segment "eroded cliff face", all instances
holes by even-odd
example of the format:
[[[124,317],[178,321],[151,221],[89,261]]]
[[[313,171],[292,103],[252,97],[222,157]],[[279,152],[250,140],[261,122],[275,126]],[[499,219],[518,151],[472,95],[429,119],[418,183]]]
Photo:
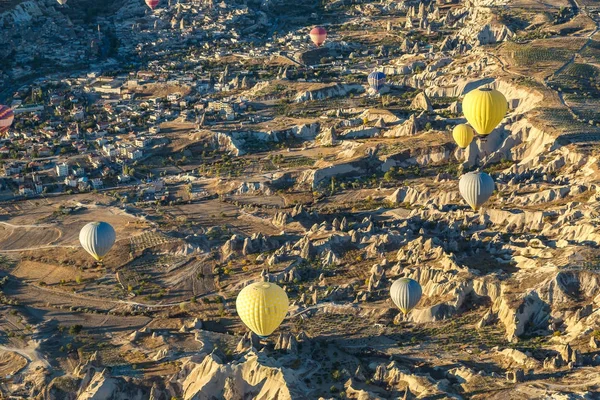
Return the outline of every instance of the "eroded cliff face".
[[[492,11],[489,7],[496,6],[500,6],[503,1],[474,1],[472,5],[467,5],[465,8],[468,13],[465,17],[465,27],[458,32],[458,37],[464,38],[468,43],[474,46],[479,46],[499,43],[507,40],[514,36],[514,33],[505,25],[497,21]]]
[[[295,102],[302,102],[318,100],[324,100],[329,98],[344,97],[352,93],[360,94],[365,92],[365,89],[363,85],[353,84],[335,84],[324,88],[306,91],[298,93],[295,98]]]
[[[251,351],[235,364],[223,362],[214,354],[204,356],[202,361],[194,361],[190,360],[183,364],[180,376],[184,400],[190,400],[216,397],[230,400],[244,398],[289,400],[302,397],[308,391],[301,379],[294,371],[281,367],[276,361],[265,356]]]

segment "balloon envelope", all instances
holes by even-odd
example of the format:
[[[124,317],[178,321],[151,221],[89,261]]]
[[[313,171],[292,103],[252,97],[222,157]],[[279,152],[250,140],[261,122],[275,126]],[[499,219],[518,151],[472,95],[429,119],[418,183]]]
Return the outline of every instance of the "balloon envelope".
[[[12,109],[7,106],[3,105],[0,105],[0,134],[6,132],[12,124],[12,123],[14,119],[14,114]]]
[[[65,5],[67,2],[67,0],[57,0],[57,2],[61,5]]]
[[[159,0],[145,0],[146,5],[151,9],[154,10],[157,6],[159,4]]]
[[[374,71],[376,72],[371,72],[368,77],[368,82],[371,88],[372,88],[377,91],[379,91],[385,84],[386,75],[382,72]]]
[[[470,172],[465,174],[460,178],[459,185],[459,190],[462,196],[465,200],[474,210],[478,210],[490,197],[493,193],[495,189],[495,184],[492,178],[486,172]]]
[[[395,281],[390,288],[390,296],[395,305],[405,314],[409,312],[417,305],[421,298],[422,294],[422,290],[420,284],[415,280],[408,278],[402,278]]]
[[[464,149],[469,146],[472,141],[474,136],[473,129],[469,125],[461,124],[454,127],[452,134],[455,141],[460,148]]]
[[[462,105],[464,115],[468,122],[479,135],[484,136],[490,134],[498,125],[506,115],[508,108],[508,104],[504,95],[497,90],[485,88],[478,88],[470,92],[465,95]]]
[[[81,229],[79,237],[80,242],[83,248],[97,260],[101,261],[103,258],[110,250],[114,244],[116,239],[116,234],[114,228],[109,224],[105,222],[90,222]]]
[[[323,27],[318,26],[313,28],[310,32],[310,37],[313,43],[317,46],[321,46],[325,41],[327,36],[327,32],[326,31]]]
[[[241,290],[236,299],[236,309],[243,323],[252,331],[261,337],[265,337],[269,335],[279,327],[288,311],[288,296],[282,288],[270,282],[258,282],[250,285]]]

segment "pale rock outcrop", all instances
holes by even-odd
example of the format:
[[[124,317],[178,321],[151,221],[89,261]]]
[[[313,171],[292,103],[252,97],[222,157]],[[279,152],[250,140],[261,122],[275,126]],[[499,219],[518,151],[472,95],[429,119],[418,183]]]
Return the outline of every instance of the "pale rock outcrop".
[[[343,97],[351,93],[364,93],[365,89],[362,85],[356,84],[335,84],[324,88],[303,92],[299,92],[296,96],[294,101],[298,103],[307,101],[316,100],[322,100],[335,97]]]
[[[347,130],[340,134],[340,139],[350,139],[369,138],[376,137],[380,130],[376,127],[358,127],[356,128],[352,128]]]
[[[448,370],[447,375],[457,380],[461,384],[469,383],[476,380],[480,378],[480,375],[473,370],[464,366],[459,367]]]
[[[91,377],[89,383],[85,384],[82,382],[78,393],[77,400],[98,400],[103,399],[126,400],[142,400],[145,398],[143,390],[135,385],[132,385],[123,379],[111,376],[107,369],[95,372]]]
[[[332,146],[336,144],[337,138],[336,132],[334,127],[328,127],[330,128],[326,128],[322,129],[315,139],[317,143],[318,144],[322,146]]]
[[[495,317],[495,315],[492,310],[488,310],[484,315],[480,321],[478,322],[477,327],[478,329],[482,329],[484,327],[489,325],[494,321]]]
[[[540,366],[538,361],[532,357],[527,355],[519,350],[508,348],[498,352],[498,354],[504,357],[511,363],[516,363],[516,364],[526,368],[536,368]]]
[[[280,367],[276,361],[260,353],[249,352],[237,363],[225,363],[213,354],[205,356],[200,362],[189,360],[182,367],[181,378],[183,393],[183,400],[189,400],[213,396],[225,399],[225,392],[230,391],[234,388],[237,395],[243,398],[250,397],[258,399],[290,399],[304,397],[307,391],[301,376],[292,370]]]
[[[260,343],[260,339],[257,335],[250,331],[249,331],[245,334],[244,334],[238,343],[236,350],[237,353],[242,353],[247,351],[253,348],[259,348]]]
[[[427,65],[424,61],[420,60],[404,61],[400,59],[395,61],[394,61],[392,65],[387,65],[382,68],[382,72],[386,73],[386,76],[399,75],[409,75],[414,73],[418,69],[425,69]]]
[[[385,382],[394,386],[400,384],[401,382],[407,385],[411,393],[417,396],[417,398],[421,398],[436,397],[442,395],[446,395],[449,390],[449,383],[446,379],[436,380],[432,378],[429,374],[411,374],[407,369],[400,367],[396,362],[392,362],[386,366],[380,365],[378,368],[383,366],[382,371],[385,371]]]
[[[385,398],[378,395],[372,392],[367,391],[362,389],[355,388],[356,384],[351,378],[345,384],[345,390],[346,394],[349,399],[364,400],[384,400]]]
[[[429,112],[434,110],[431,102],[429,98],[425,92],[420,92],[413,100],[411,103],[410,108],[414,110],[421,110]]]
[[[298,343],[295,337],[291,334],[286,334],[280,333],[275,344],[275,350],[284,350],[293,353],[297,352],[298,348]]]
[[[153,360],[158,361],[163,359],[167,357],[168,355],[168,349],[166,348],[162,348],[164,349],[159,350],[153,358]]]
[[[412,114],[405,122],[391,129],[384,133],[383,137],[393,137],[414,136],[418,134],[420,127],[419,122],[416,117],[416,114]]]
[[[268,196],[272,195],[273,191],[263,182],[242,182],[240,186],[236,189],[234,193],[238,195],[253,194],[260,194]]]
[[[526,333],[526,326],[541,328],[539,327],[547,327],[550,309],[547,303],[541,300],[539,294],[535,291],[531,291],[521,299],[510,300],[503,296],[500,302],[493,307],[497,310],[499,320],[504,324],[508,340],[514,340],[518,337]]]
[[[305,170],[297,183],[309,183],[313,188],[317,188],[320,182],[324,181],[327,182],[333,177],[342,176],[357,176],[362,173],[362,169],[358,164],[348,163],[338,164],[327,166],[313,170]]]
[[[236,156],[238,156],[246,154],[245,150],[242,149],[244,143],[240,141],[233,138],[229,134],[217,132],[215,135],[216,147],[221,151],[228,152]]]
[[[458,201],[461,197],[457,191],[448,191],[444,193],[440,193],[435,195],[428,189],[424,190],[417,188],[404,186],[399,188],[392,194],[384,199],[393,204],[398,204],[407,203],[411,205],[418,204],[422,205],[429,204],[435,204],[440,206]]]

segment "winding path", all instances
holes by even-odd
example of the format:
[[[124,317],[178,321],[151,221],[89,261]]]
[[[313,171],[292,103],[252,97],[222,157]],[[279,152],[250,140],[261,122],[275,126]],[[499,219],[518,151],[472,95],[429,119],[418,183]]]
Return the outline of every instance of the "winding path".
[[[42,224],[22,225],[17,225],[11,224],[7,222],[0,221],[0,225],[4,225],[14,229],[23,228],[52,228],[56,229],[57,228],[53,225],[47,224]]]
[[[26,348],[21,348],[9,347],[0,345],[0,350],[17,353],[25,358],[29,363],[25,369],[29,368],[32,363],[40,362],[45,368],[51,368],[50,364],[44,356],[37,350],[38,346],[37,342],[30,341]]]
[[[38,285],[21,281],[21,284],[34,288],[38,290],[50,293],[54,295],[58,295],[64,298],[77,299],[92,302],[102,302],[103,304],[122,305],[131,305],[150,309],[161,308],[174,307],[178,306],[182,303],[190,303],[190,301],[180,301],[161,304],[149,304],[132,301],[122,300],[113,300],[105,298],[101,299],[89,296],[59,290],[55,290],[47,287],[43,287]],[[207,293],[203,295],[197,296],[196,299],[201,299],[201,298],[215,295],[215,293]]]
[[[0,221],[0,225],[2,225],[12,229],[41,229],[48,228],[56,230],[58,233],[58,237],[51,241],[50,243],[54,242],[60,239],[62,235],[62,231],[53,225],[47,224],[38,224],[16,225],[6,222]],[[24,251],[28,251],[44,249],[55,248],[76,248],[79,246],[71,245],[55,245],[50,244],[46,245],[42,245],[33,247],[22,248],[16,249],[0,249],[0,253],[16,253]]]
[[[16,253],[24,251],[31,251],[43,249],[56,248],[77,248],[80,246],[70,245],[43,245],[45,246],[40,246],[25,248],[16,249],[4,250],[0,250],[0,253]]]

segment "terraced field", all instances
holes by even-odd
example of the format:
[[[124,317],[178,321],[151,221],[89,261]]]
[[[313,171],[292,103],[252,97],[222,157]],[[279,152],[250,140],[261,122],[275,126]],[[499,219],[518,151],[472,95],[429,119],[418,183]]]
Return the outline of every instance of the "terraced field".
[[[159,232],[144,232],[143,234],[130,238],[131,250],[133,252],[140,252],[148,248],[154,247],[159,245],[175,241],[177,240]]]
[[[600,68],[594,65],[579,63],[572,63],[557,76],[548,83],[562,93],[563,93],[564,99],[569,105],[582,122],[595,125],[600,118],[599,110],[600,102]]]
[[[555,38],[553,39],[545,39],[535,40],[529,43],[524,44],[520,44],[509,42],[503,45],[500,52],[503,58],[507,59],[512,66],[511,69],[524,73],[528,76],[543,78],[553,73],[560,68],[572,58],[576,52],[581,49],[587,40],[582,38]]]

